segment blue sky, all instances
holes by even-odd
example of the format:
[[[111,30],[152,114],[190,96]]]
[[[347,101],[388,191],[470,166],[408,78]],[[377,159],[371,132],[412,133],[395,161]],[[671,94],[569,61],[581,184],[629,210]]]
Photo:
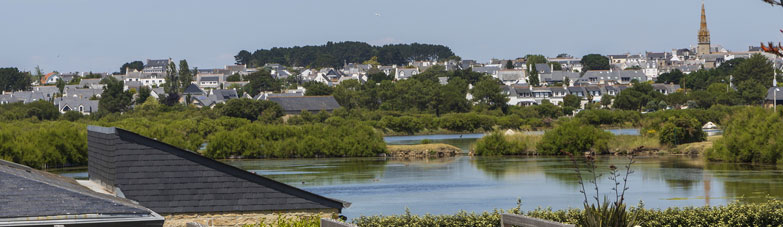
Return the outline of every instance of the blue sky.
[[[241,49],[253,50],[278,46],[319,45],[329,41],[362,41],[377,45],[415,42],[447,45],[462,58],[487,61],[491,58],[510,58],[536,53],[552,56],[562,52],[578,56],[590,53],[611,54],[667,51],[695,44],[699,25],[700,0],[536,0],[492,0],[482,1],[446,0],[312,0],[210,1],[172,0],[167,1],[51,0],[0,0],[0,27],[4,31],[0,37],[0,67],[16,67],[29,71],[39,64],[44,70],[114,72],[127,61],[161,58],[187,59],[192,67],[211,68],[233,63],[233,56]],[[707,0],[707,16],[713,44],[719,44],[731,50],[742,51],[762,41],[783,40],[778,29],[783,28],[783,8],[774,8],[758,0]]]

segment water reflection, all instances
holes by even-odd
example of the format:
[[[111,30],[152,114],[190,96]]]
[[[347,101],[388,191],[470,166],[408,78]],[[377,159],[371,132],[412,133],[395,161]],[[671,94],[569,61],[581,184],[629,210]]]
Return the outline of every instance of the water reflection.
[[[383,176],[387,161],[385,158],[351,158],[349,159],[288,159],[276,160],[272,159],[260,160],[224,160],[225,163],[292,185],[299,186],[312,186],[342,184],[349,184],[369,182],[375,181]]]

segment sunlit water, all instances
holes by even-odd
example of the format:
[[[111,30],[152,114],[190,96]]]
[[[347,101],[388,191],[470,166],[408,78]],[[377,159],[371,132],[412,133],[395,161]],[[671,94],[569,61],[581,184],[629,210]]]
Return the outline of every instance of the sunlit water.
[[[460,156],[453,158],[418,160],[398,160],[386,158],[341,158],[319,159],[255,160],[226,160],[228,164],[325,196],[351,202],[351,207],[343,210],[344,214],[350,218],[366,215],[391,215],[404,213],[407,207],[414,214],[451,214],[461,210],[481,212],[498,208],[507,209],[515,207],[517,198],[523,200],[523,209],[533,209],[537,207],[550,207],[554,209],[581,207],[584,196],[579,192],[581,188],[571,160],[566,157],[479,157]],[[690,206],[721,205],[732,201],[757,202],[770,198],[783,199],[783,170],[776,166],[716,163],[706,162],[701,157],[666,156],[662,157],[639,157],[631,169],[635,172],[629,176],[626,201],[634,206],[642,200],[647,208],[663,208],[675,206]],[[615,196],[611,189],[613,184],[607,177],[610,164],[622,168],[628,160],[624,157],[602,156],[597,159],[597,171],[604,176],[599,177],[599,197],[609,196],[612,200]],[[401,144],[426,138],[435,141],[447,142],[463,148],[467,147],[480,136],[475,134],[454,138],[450,135],[440,135],[425,137],[387,138],[387,142]],[[87,177],[83,169],[60,172],[65,176],[83,178]],[[595,193],[588,184],[589,198]]]

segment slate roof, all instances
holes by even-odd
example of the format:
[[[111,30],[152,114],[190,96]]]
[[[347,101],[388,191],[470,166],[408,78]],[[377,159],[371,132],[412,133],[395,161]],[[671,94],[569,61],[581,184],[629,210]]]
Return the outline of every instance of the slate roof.
[[[97,222],[100,218],[104,221],[118,218],[122,216],[126,218],[136,218],[140,221],[151,221],[157,223],[157,227],[163,225],[163,218],[146,208],[136,204],[129,200],[95,192],[79,184],[72,179],[49,173],[6,161],[0,159],[0,202],[0,225],[34,225],[39,219],[46,219],[49,226],[77,221],[84,223]]]
[[[216,76],[204,76],[206,77],[201,77],[201,81],[215,81],[215,82],[219,81],[219,78]]]
[[[144,64],[145,69],[147,67],[167,67],[169,63],[169,59],[165,59],[153,60],[147,59],[145,66]]]
[[[782,87],[772,87],[768,89],[768,91],[765,100],[770,102],[774,101],[776,97],[778,102],[780,104],[781,104],[783,100],[783,89],[780,88]],[[774,93],[776,88],[779,89],[781,90],[776,92],[778,93],[776,94]]]
[[[166,214],[187,213],[274,211],[313,209],[341,209],[346,206],[344,202],[320,196],[270,179],[203,156],[197,153],[181,149],[122,129],[93,126],[88,126],[88,169],[90,180],[119,188],[126,197],[134,200],[156,212]]]
[[[552,71],[549,65],[545,63],[537,63],[539,64],[535,64],[536,71],[538,71],[539,75],[542,74],[548,74],[552,73]]]
[[[183,94],[188,95],[188,94],[193,95],[204,95],[204,91],[195,84],[191,84],[184,90]]]
[[[286,114],[297,114],[303,111],[318,112],[322,110],[329,111],[333,111],[333,110],[341,107],[334,98],[333,96],[301,96],[297,97],[268,97],[268,100],[278,103],[283,109]]]

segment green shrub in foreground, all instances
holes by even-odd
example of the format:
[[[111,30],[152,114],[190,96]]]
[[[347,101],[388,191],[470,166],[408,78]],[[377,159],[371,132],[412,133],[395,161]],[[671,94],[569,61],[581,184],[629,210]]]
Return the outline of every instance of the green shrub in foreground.
[[[592,126],[584,124],[578,120],[565,119],[560,121],[558,125],[552,130],[546,131],[541,141],[537,146],[538,153],[548,155],[578,154],[590,151],[600,154],[609,152],[608,143],[614,136],[610,133]]]
[[[763,203],[745,204],[735,202],[725,206],[707,207],[689,207],[681,208],[677,207],[664,209],[649,209],[643,208],[643,204],[629,208],[629,213],[634,213],[638,225],[643,227],[652,226],[781,226],[783,222],[783,201],[771,200]],[[497,210],[492,212],[476,213],[460,212],[454,215],[415,215],[407,214],[395,216],[364,216],[353,219],[353,223],[363,227],[398,226],[407,226],[411,227],[438,226],[446,227],[451,226],[500,226],[500,213],[507,213],[521,214],[532,217],[564,223],[578,223],[582,215],[582,210],[573,208],[562,210],[553,210],[549,208],[539,208],[529,211],[520,211],[516,208],[507,211]]]

